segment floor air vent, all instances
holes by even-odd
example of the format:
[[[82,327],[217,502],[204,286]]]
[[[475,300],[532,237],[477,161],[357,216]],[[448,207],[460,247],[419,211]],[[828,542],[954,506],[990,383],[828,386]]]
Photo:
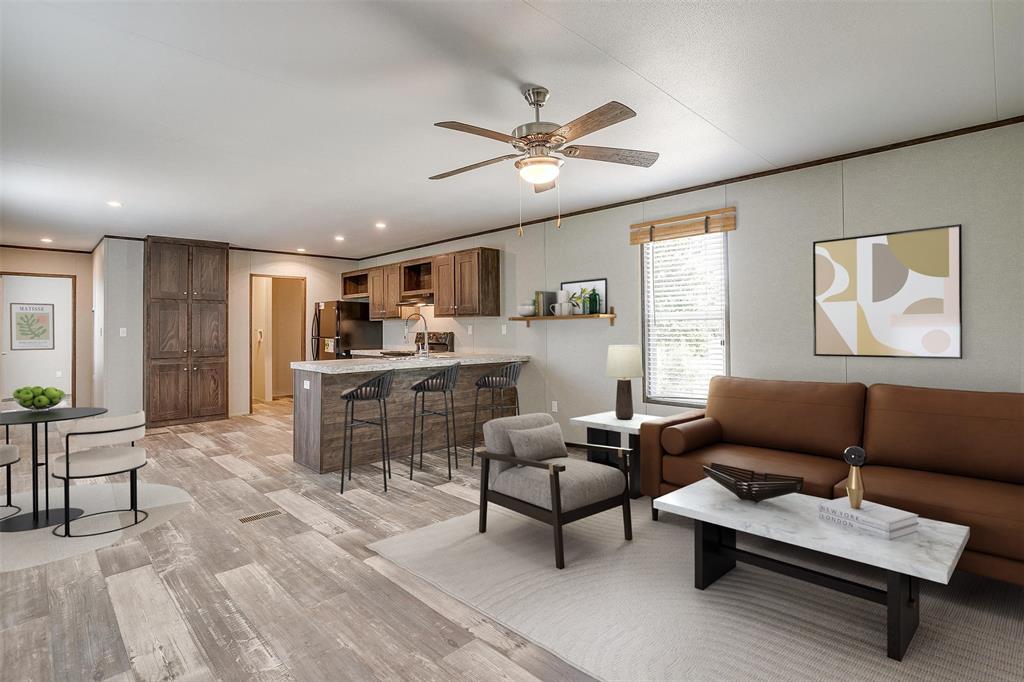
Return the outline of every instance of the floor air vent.
[[[281,514],[281,511],[275,509],[239,518],[240,523],[244,524],[274,516]]]

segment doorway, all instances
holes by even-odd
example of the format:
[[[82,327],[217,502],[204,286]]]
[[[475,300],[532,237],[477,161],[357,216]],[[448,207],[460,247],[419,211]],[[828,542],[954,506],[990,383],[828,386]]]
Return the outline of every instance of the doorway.
[[[292,397],[292,372],[290,362],[305,360],[307,335],[306,324],[306,278],[300,277],[261,275],[250,274],[250,414],[254,402],[269,402]]]
[[[76,333],[75,318],[76,296],[76,277],[71,275],[1,272],[0,277],[0,300],[2,304],[2,326],[0,330],[0,394],[4,401],[10,400],[14,390],[24,386],[54,387],[64,391],[66,404],[74,406],[76,398]]]

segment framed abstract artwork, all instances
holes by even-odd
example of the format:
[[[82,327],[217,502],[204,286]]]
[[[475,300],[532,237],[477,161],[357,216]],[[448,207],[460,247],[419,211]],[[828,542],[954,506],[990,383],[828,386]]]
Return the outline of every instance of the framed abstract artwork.
[[[814,314],[814,342],[816,355],[891,357],[926,357],[961,358],[961,270],[960,225],[947,226],[816,242],[813,246]]]

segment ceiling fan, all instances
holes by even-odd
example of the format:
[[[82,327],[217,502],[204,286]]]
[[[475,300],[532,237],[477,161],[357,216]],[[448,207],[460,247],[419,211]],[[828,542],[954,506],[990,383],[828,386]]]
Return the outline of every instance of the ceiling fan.
[[[535,112],[535,121],[515,127],[511,135],[455,121],[437,122],[436,126],[481,136],[511,144],[517,152],[473,164],[433,176],[431,180],[444,179],[458,174],[504,161],[514,159],[521,178],[534,186],[535,193],[554,189],[563,159],[552,155],[646,167],[651,167],[660,155],[654,152],[607,147],[567,144],[586,135],[634,117],[637,112],[616,101],[612,101],[563,125],[540,120],[540,109],[547,101],[549,92],[545,87],[533,86],[524,90],[524,97]]]

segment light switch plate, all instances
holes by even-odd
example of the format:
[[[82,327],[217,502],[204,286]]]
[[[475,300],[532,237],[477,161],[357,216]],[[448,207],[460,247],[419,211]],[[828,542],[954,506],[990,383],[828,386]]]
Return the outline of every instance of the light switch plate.
[[[551,412],[553,413],[557,413],[558,411],[558,402],[554,400],[551,403]]]
[[[60,378],[64,375],[63,374],[61,370],[56,370],[56,375],[55,373],[56,378]]]
[[[303,380],[303,388],[307,390],[310,389],[310,381],[308,380]]]
[[[501,335],[503,336],[507,335],[507,324],[502,324],[501,327]]]
[[[127,337],[127,328],[119,328],[119,336],[122,337]]]
[[[467,331],[468,335],[473,335],[473,325],[471,324],[467,326]]]

